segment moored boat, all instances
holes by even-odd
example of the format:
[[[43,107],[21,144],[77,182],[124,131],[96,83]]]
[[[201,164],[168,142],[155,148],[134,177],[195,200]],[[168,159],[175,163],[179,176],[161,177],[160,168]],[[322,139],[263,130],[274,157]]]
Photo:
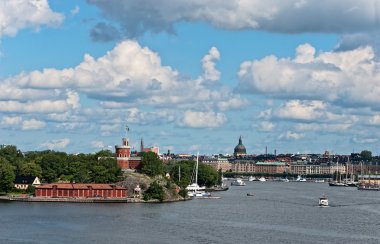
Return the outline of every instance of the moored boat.
[[[198,176],[198,153],[197,155],[195,169],[195,177],[194,182],[186,187],[186,189],[188,192],[188,196],[191,197],[208,197],[212,195],[204,190],[207,188],[204,186],[199,186],[197,182]]]
[[[380,190],[380,186],[379,185],[371,184],[358,184],[357,187],[358,190],[367,190],[378,191]]]
[[[262,182],[266,182],[267,181],[265,177],[264,178],[263,176],[259,178],[259,181]]]
[[[231,186],[244,186],[247,184],[240,178],[236,178],[235,180],[231,182]]]
[[[299,175],[298,174],[296,181],[299,182],[307,182],[306,178],[304,178]]]
[[[257,178],[253,176],[251,176],[247,179],[250,181],[257,181]]]

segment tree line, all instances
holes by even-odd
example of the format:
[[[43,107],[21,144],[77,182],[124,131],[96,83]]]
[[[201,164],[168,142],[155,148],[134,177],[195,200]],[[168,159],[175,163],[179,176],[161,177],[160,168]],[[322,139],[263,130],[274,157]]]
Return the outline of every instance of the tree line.
[[[13,190],[15,180],[16,176],[34,176],[38,177],[44,182],[49,183],[58,181],[84,183],[110,183],[119,181],[121,176],[121,170],[117,165],[116,160],[112,152],[108,150],[103,150],[93,154],[68,154],[64,152],[58,152],[50,150],[42,151],[35,151],[23,153],[15,146],[10,145],[0,147],[0,192],[9,192]]]
[[[117,164],[115,156],[110,150],[102,150],[96,153],[88,154],[71,154],[49,150],[41,151],[32,151],[23,153],[13,145],[0,146],[0,192],[10,192],[14,190],[14,183],[16,176],[34,176],[38,177],[45,183],[49,183],[61,181],[65,182],[86,183],[114,183],[122,180],[122,172]],[[142,157],[142,167],[139,172],[152,177],[160,175],[165,177],[167,173],[170,175],[169,180],[184,189],[191,183],[194,173],[195,161],[174,161],[164,164],[157,154],[150,152],[145,152],[138,155]],[[210,166],[200,163],[198,174],[198,184],[201,185],[211,186],[219,184],[221,180],[220,173]]]

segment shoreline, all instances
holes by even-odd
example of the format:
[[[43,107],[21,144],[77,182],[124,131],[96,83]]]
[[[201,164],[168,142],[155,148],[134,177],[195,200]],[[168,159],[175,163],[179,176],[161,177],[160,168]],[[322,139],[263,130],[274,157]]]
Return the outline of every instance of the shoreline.
[[[55,198],[33,197],[18,197],[4,196],[0,196],[0,202],[54,202],[75,203],[164,203],[177,202],[190,200],[192,199],[175,199],[165,200],[161,202],[158,200],[153,199],[155,200],[144,201],[143,199],[137,198]]]

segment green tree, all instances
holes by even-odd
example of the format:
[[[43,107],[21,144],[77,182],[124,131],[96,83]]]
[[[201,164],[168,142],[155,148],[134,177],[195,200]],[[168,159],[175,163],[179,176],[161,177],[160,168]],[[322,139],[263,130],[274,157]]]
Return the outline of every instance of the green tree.
[[[165,196],[163,188],[157,181],[154,181],[149,187],[143,194],[143,198],[146,202],[147,201],[151,199],[158,199],[162,203],[165,198]]]
[[[142,167],[141,172],[147,175],[151,176],[162,175],[164,172],[164,168],[162,160],[160,160],[158,155],[156,153],[152,152],[145,152],[141,154],[142,158]]]
[[[363,159],[364,160],[368,162],[369,161],[371,161],[372,157],[372,152],[368,150],[363,150],[360,154]]]
[[[13,162],[18,160],[16,159],[22,159],[23,157],[23,155],[21,151],[17,149],[17,147],[13,145],[6,145],[4,146],[0,146],[0,157],[1,157],[5,158],[8,162],[12,163]]]
[[[172,177],[176,184],[183,188],[189,185],[195,177],[195,161],[181,161],[170,166],[170,173]],[[198,168],[198,184],[201,185],[210,186],[217,185],[220,178],[217,171],[212,167],[202,163],[199,163]]]
[[[25,163],[20,166],[19,174],[23,176],[32,176],[41,177],[42,175],[42,170],[40,165],[35,163],[36,162],[27,162],[29,163]]]
[[[14,167],[5,159],[0,157],[0,191],[3,192],[9,192],[14,188],[14,184],[15,176]]]
[[[199,164],[198,175],[198,184],[202,186],[204,185],[208,187],[213,186],[218,184],[218,172],[212,167],[208,165],[201,163]]]
[[[194,162],[192,161],[181,161],[169,165],[169,171],[171,176],[175,183],[183,189],[187,187],[191,182],[191,179],[194,167]]]

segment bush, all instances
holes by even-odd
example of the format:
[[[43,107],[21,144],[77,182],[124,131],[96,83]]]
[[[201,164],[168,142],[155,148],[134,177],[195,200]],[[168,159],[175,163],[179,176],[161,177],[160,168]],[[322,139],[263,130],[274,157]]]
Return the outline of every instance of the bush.
[[[144,201],[147,201],[151,199],[158,199],[162,203],[165,197],[164,191],[162,186],[156,181],[155,180],[143,194],[143,197]]]

